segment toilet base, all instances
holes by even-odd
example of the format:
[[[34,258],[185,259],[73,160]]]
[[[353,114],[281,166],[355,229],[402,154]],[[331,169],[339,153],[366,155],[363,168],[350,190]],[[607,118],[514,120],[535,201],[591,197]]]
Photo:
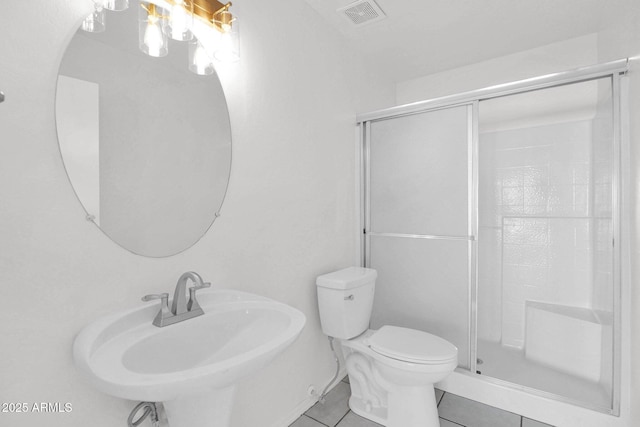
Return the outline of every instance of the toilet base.
[[[403,387],[400,389],[388,394],[388,427],[440,427],[439,418],[433,385],[418,387]]]
[[[434,388],[431,385],[426,387],[413,387],[409,388],[405,387],[400,390],[395,390],[387,395],[388,403],[386,408],[382,407],[373,407],[362,399],[352,395],[349,400],[349,407],[353,412],[362,417],[387,427],[440,427]]]
[[[353,412],[362,417],[387,427],[387,409],[382,407],[371,407],[371,405],[364,402],[363,400],[352,395],[349,399],[349,407]]]

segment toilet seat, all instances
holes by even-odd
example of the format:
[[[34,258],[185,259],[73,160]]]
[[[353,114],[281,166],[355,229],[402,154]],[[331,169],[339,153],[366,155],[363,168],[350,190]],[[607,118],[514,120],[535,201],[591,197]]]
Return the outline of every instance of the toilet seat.
[[[368,342],[368,346],[377,353],[390,358],[411,363],[430,365],[447,363],[457,360],[457,348],[452,344],[444,339],[426,332],[407,328],[385,325],[369,337]]]

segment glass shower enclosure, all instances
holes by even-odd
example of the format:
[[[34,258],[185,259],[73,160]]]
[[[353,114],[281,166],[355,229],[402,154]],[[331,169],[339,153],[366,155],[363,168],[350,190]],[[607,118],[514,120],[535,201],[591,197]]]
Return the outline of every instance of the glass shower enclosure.
[[[371,327],[391,324],[424,330],[447,339],[459,348],[459,372],[612,414],[618,410],[620,289],[620,76],[617,70],[604,69],[597,72],[568,73],[387,110],[361,118],[363,150],[363,264],[379,271]]]

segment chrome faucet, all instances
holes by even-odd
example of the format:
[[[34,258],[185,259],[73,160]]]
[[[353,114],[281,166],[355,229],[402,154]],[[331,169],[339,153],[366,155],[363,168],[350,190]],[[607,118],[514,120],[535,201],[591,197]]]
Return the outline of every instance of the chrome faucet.
[[[160,327],[166,326],[205,314],[200,306],[196,298],[196,291],[211,286],[211,284],[203,281],[200,275],[194,272],[186,272],[180,276],[176,285],[172,302],[171,309],[169,309],[168,302],[169,293],[147,295],[141,298],[144,301],[149,301],[157,299],[161,299],[160,310],[153,321],[153,325]],[[186,288],[189,279],[196,285],[189,288],[189,301],[186,300]]]

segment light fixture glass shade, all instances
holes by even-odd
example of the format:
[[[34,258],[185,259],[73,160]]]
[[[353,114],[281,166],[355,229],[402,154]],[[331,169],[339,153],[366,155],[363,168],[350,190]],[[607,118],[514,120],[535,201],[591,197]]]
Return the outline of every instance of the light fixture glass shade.
[[[103,7],[109,10],[116,11],[121,11],[127,9],[129,6],[129,0],[102,0]]]
[[[214,54],[214,58],[221,63],[233,63],[239,61],[240,57],[239,28],[239,23],[237,17],[234,18],[231,24],[223,26],[224,31],[219,38]]]
[[[215,70],[212,58],[207,53],[202,44],[196,39],[195,39],[189,43],[189,62],[188,66],[189,70],[199,75],[210,75],[215,73]]]
[[[95,8],[94,12],[87,16],[82,22],[81,27],[83,31],[94,33],[104,32],[106,28],[106,14],[104,9],[100,4],[95,4]]]
[[[193,20],[193,16],[191,12],[191,7],[187,6],[184,0],[174,0],[175,2],[171,9],[168,19],[167,25],[165,27],[165,31],[172,39],[180,41],[188,41],[193,39],[193,35],[189,28],[192,20]]]
[[[152,57],[162,57],[168,55],[168,39],[164,27],[166,23],[165,17],[169,15],[166,10],[157,6],[153,3],[141,1],[139,15],[139,47],[141,51]]]

